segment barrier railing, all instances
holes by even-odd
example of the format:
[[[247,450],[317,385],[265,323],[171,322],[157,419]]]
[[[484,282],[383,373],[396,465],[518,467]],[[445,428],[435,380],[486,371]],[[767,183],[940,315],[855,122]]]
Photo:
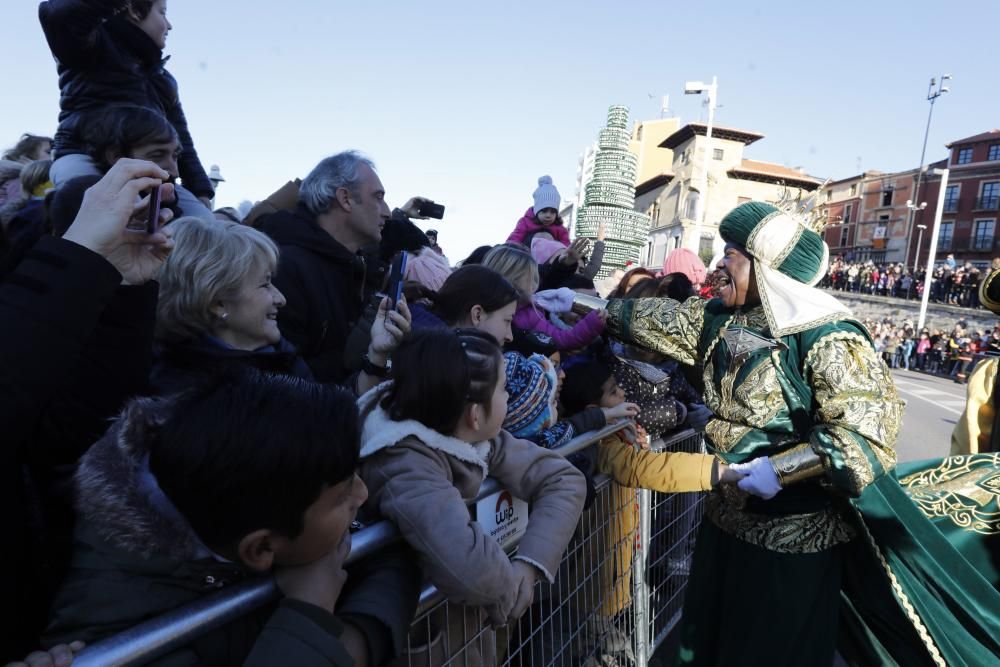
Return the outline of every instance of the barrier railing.
[[[595,477],[595,502],[583,514],[576,534],[562,560],[555,585],[536,584],[534,604],[516,625],[493,630],[480,610],[450,603],[432,586],[424,587],[402,664],[419,665],[495,664],[512,665],[557,664],[580,665],[590,658],[616,657],[628,663],[643,665],[678,620],[695,530],[702,512],[702,494],[664,494],[621,487],[602,474]],[[139,665],[161,657],[220,627],[277,599],[280,594],[272,577],[262,577],[237,584],[85,648],[74,660],[74,666]],[[353,536],[349,565],[399,540],[398,530],[386,521],[358,530]],[[580,436],[556,451],[567,457],[624,428],[622,423]],[[661,443],[667,451],[701,451],[701,435],[687,430]],[[501,489],[496,480],[486,479],[477,498],[485,498]]]

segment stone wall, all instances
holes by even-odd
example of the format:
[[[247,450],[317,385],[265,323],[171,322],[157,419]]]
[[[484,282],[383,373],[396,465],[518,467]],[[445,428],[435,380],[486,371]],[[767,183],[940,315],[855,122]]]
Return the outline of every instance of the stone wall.
[[[919,318],[920,301],[916,300],[907,301],[900,299],[851,293],[847,292],[827,290],[852,310],[857,318],[861,320],[868,318],[875,320],[888,319],[898,324],[910,319],[915,326]],[[950,331],[959,320],[965,320],[972,329],[989,331],[1000,322],[1000,318],[985,309],[970,309],[932,303],[928,305],[926,325],[930,330],[939,329]]]

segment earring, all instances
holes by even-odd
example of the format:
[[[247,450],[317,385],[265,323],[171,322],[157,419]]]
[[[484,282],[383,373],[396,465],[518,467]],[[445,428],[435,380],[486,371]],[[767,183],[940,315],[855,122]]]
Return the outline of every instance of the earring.
[[[228,318],[228,314],[227,312],[223,312],[220,317],[222,320],[226,320]]]

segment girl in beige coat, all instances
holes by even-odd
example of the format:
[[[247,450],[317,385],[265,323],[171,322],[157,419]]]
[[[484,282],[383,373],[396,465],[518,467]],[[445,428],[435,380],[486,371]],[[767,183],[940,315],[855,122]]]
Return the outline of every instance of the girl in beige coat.
[[[531,604],[535,582],[541,577],[551,583],[581,513],[586,493],[584,476],[559,455],[501,431],[507,400],[502,353],[493,337],[472,329],[419,331],[402,344],[393,357],[394,380],[377,387],[358,399],[363,421],[361,475],[369,489],[369,498],[362,511],[366,517],[381,516],[395,521],[406,541],[419,553],[426,576],[454,603],[484,607],[495,626],[518,619]],[[496,478],[512,495],[531,503],[529,522],[516,555],[509,558],[502,547],[471,517],[467,502],[475,498],[486,475]]]

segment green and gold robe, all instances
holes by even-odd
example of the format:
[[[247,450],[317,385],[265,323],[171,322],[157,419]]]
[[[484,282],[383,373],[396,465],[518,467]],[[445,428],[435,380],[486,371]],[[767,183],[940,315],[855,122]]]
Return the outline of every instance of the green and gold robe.
[[[837,319],[772,340],[762,307],[744,312],[694,298],[682,304],[665,299],[613,300],[608,304],[608,327],[615,336],[704,369],[705,402],[716,414],[705,430],[709,451],[727,463],[743,462],[762,456],[793,462],[800,451],[815,469],[794,471],[796,481],[766,502],[727,485],[711,493],[699,537],[682,622],[679,664],[716,665],[742,664],[793,665],[831,664],[835,645],[852,664],[991,664],[1000,652],[1000,593],[996,591],[998,511],[1000,468],[996,456],[965,462],[976,472],[956,482],[952,459],[897,468],[894,446],[903,410],[888,369],[876,353],[865,328],[853,320]],[[950,484],[953,492],[966,481],[976,487],[974,502],[984,516],[975,535],[942,516],[956,496],[938,488]]]

